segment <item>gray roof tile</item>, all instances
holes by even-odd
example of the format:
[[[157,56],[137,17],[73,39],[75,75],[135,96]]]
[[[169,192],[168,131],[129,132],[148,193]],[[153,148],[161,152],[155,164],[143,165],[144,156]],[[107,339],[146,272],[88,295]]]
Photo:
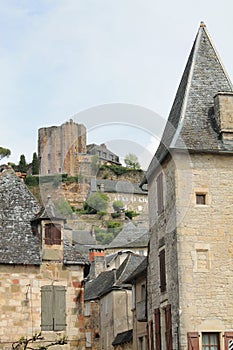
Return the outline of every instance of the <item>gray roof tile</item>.
[[[0,230],[0,263],[5,264],[29,264],[38,265],[41,263],[40,250],[40,242],[37,236],[33,234],[31,226],[31,220],[40,209],[40,205],[39,204],[23,182],[16,175],[11,168],[0,173],[0,223],[1,221]]]
[[[232,85],[228,76],[225,71],[204,24],[201,24],[190,54],[179,86],[169,116],[160,144],[152,160],[142,184],[146,182],[146,178],[148,179],[155,169],[172,149],[186,149],[192,151],[212,151],[217,152],[226,150],[225,146],[219,138],[214,126],[213,103],[213,98],[217,93],[222,91],[229,92],[233,91]],[[231,150],[233,152],[233,145]]]
[[[137,227],[130,221],[118,234],[114,239],[108,246],[108,248],[121,248],[125,247],[127,248],[134,247],[143,246],[148,244],[149,234],[148,229],[146,228]]]

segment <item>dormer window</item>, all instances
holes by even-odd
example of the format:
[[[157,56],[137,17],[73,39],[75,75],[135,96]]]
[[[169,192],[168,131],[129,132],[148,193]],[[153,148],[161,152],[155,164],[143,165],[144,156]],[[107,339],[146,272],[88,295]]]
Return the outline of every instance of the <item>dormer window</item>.
[[[61,245],[61,225],[57,224],[55,225],[52,223],[47,223],[49,224],[45,224],[45,244],[50,245]]]

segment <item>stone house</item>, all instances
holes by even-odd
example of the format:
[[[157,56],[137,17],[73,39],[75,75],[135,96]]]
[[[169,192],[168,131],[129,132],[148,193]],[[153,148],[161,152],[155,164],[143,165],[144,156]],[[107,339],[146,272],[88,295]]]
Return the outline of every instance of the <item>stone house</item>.
[[[96,155],[98,156],[99,164],[109,164],[109,165],[113,164],[117,165],[121,165],[120,161],[119,160],[119,156],[118,156],[108,149],[106,145],[104,143],[100,145],[95,144],[91,144],[87,145],[87,153],[90,155]]]
[[[132,314],[133,320],[133,350],[144,350],[148,349],[147,322],[147,266],[148,262],[146,256],[141,263],[135,270],[124,282],[132,284],[132,310],[133,316]]]
[[[144,259],[144,257],[128,252],[127,256],[120,266],[116,269],[109,270],[101,272],[97,277],[86,282],[85,287],[85,323],[86,339],[89,338],[89,347],[96,349],[114,349],[112,344],[116,339],[115,345],[119,345],[118,339],[122,339],[121,334],[132,330],[132,316],[131,309],[132,293],[130,284],[125,284],[124,281],[137,267]],[[132,342],[130,348],[132,348]]]
[[[211,40],[204,23],[201,23],[184,71],[160,144],[152,160],[142,185],[148,183],[149,199],[150,242],[148,264],[148,318],[150,349],[184,350],[213,349],[217,350],[230,349],[233,342],[233,319],[232,315],[233,299],[233,237],[232,233],[233,219],[232,213],[233,193],[232,181],[233,173],[233,92],[232,85]]]
[[[12,169],[5,169],[0,174],[0,274],[1,278],[0,289],[0,348],[5,349],[11,348],[11,343],[18,340],[23,336],[28,337],[41,332],[46,342],[51,341],[64,335],[68,336],[68,343],[63,349],[85,348],[85,337],[83,321],[84,297],[83,281],[84,277],[84,269],[87,262],[78,251],[76,245],[71,244],[64,235],[64,218],[58,215],[50,198],[44,209],[41,207],[25,185],[22,180],[18,178]]]
[[[141,217],[147,218],[148,212],[148,195],[147,191],[143,191],[139,186],[139,183],[129,182],[131,181],[119,180],[97,179],[91,179],[91,188],[90,190],[92,194],[98,191],[105,193],[109,199],[108,212],[110,213],[114,211],[112,206],[115,201],[121,201],[123,204],[125,210],[134,211],[141,215]]]

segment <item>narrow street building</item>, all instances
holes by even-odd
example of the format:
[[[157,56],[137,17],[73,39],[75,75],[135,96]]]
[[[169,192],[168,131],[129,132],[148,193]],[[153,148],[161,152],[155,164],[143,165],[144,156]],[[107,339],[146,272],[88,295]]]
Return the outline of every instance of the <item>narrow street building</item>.
[[[150,241],[148,275],[148,321],[150,349],[176,350],[217,350],[230,349],[233,342],[233,220],[232,210],[233,198],[233,94],[232,85],[217,53],[204,23],[201,23],[176,95],[161,142],[152,161],[142,184],[149,183]]]
[[[58,214],[50,198],[44,208],[40,206],[21,179],[17,177],[13,170],[3,168],[0,172],[0,273],[1,280],[0,285],[0,349],[10,349],[12,343],[24,337],[31,337],[41,332],[44,339],[43,345],[67,335],[68,344],[64,346],[64,350],[85,348],[85,338],[83,321],[84,299],[84,290],[83,285],[85,260],[77,249],[76,245],[66,239],[64,232],[65,219]]]

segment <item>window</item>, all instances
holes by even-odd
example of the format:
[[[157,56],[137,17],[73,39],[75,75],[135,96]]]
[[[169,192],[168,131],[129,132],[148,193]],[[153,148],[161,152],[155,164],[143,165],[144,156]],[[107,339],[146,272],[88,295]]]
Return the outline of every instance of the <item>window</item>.
[[[165,257],[165,249],[162,249],[159,254],[159,258],[160,272],[160,288],[161,292],[165,292],[166,290],[166,274]]]
[[[87,302],[85,304],[85,311],[84,316],[90,316],[90,304],[91,303]]]
[[[61,245],[61,225],[55,225],[51,223],[45,225],[45,244],[50,245],[56,244],[57,245]]]
[[[66,291],[64,286],[54,286],[48,285],[50,286],[43,286],[41,289],[41,327],[42,331],[58,331],[65,330],[66,326]]]
[[[89,348],[91,347],[91,333],[90,332],[86,332],[85,336],[86,334],[86,347]]]
[[[158,214],[160,214],[162,213],[164,209],[163,196],[163,175],[164,174],[160,173],[157,179],[157,208]]]
[[[146,300],[146,288],[145,284],[142,284],[141,287],[141,300],[144,301]]]
[[[219,333],[203,333],[202,336],[202,349],[205,350],[218,350],[220,349],[219,340]]]
[[[196,193],[196,204],[199,205],[206,205],[206,194],[204,193]]]
[[[143,337],[139,337],[138,340],[138,346],[139,350],[143,350]]]

